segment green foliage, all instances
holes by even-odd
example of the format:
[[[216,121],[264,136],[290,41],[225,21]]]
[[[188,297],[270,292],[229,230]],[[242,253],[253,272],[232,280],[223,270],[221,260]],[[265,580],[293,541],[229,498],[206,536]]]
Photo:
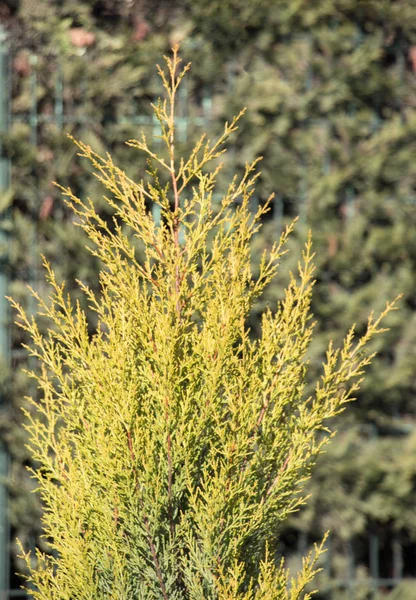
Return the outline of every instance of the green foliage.
[[[323,551],[323,544],[304,559],[300,572],[292,577],[277,555],[281,524],[305,502],[304,486],[317,457],[331,437],[327,421],[340,413],[358,390],[364,369],[374,356],[367,348],[392,304],[375,321],[370,315],[366,331],[355,340],[353,327],[338,350],[329,345],[323,370],[310,395],[307,391],[308,352],[313,332],[310,310],[314,270],[310,236],[297,269],[276,309],[263,310],[260,338],[253,338],[247,323],[255,303],[275,277],[292,225],[261,256],[255,277],[251,243],[270,202],[253,211],[249,208],[257,177],[255,161],[246,165],[242,178],[234,177],[218,203],[213,201],[225,140],[235,131],[239,116],[225,125],[223,135],[213,144],[203,135],[187,158],[177,156],[175,116],[177,89],[189,65],[178,74],[179,59],[175,48],[166,70],[158,69],[168,98],[153,107],[161,128],[164,151],[157,153],[144,137],[127,143],[148,156],[147,178],[136,181],[115,165],[109,153],[103,158],[84,143],[77,143],[81,157],[88,159],[105,189],[113,220],[104,219],[90,199],[82,201],[68,188],[62,188],[67,202],[90,241],[90,251],[101,263],[99,294],[83,283],[78,283],[99,323],[91,336],[87,316],[79,302],[74,303],[46,261],[47,279],[52,289],[48,302],[35,291],[40,317],[49,323],[48,334],[42,334],[38,323],[16,302],[20,325],[33,339],[28,352],[41,362],[41,369],[30,372],[42,394],[39,402],[34,398],[26,414],[32,456],[38,466],[32,470],[44,504],[43,527],[53,554],[38,552],[35,566],[29,554],[25,554],[34,599],[162,598],[294,600],[311,597],[304,589],[317,572],[316,562]],[[157,204],[162,218],[156,222],[149,207]]]
[[[302,217],[289,241],[290,252],[284,257],[283,271],[294,269],[308,228],[313,228],[316,267],[312,311],[318,321],[310,351],[310,380],[317,376],[329,339],[340,345],[343,333],[353,321],[361,334],[365,328],[369,305],[377,311],[400,290],[405,295],[402,307],[389,321],[390,331],[372,345],[378,351],[354,403],[336,427],[354,431],[354,439],[345,450],[341,437],[320,460],[308,490],[313,494],[307,513],[289,523],[303,532],[308,524],[310,540],[320,539],[329,526],[334,532],[330,576],[343,579],[338,563],[347,563],[346,542],[352,542],[358,575],[368,567],[368,532],[376,526],[383,531],[381,577],[391,577],[391,565],[382,557],[391,554],[391,532],[396,532],[405,549],[404,575],[413,577],[415,532],[413,513],[415,486],[406,482],[413,454],[404,436],[414,427],[416,380],[415,376],[416,330],[415,323],[416,221],[415,184],[416,180],[414,99],[416,10],[413,2],[334,0],[323,2],[300,0],[168,1],[76,0],[15,0],[3,9],[13,46],[13,126],[7,143],[13,164],[11,293],[31,313],[32,307],[25,284],[29,281],[44,298],[49,292],[41,279],[37,256],[43,252],[54,265],[57,280],[67,280],[67,289],[85,305],[83,297],[71,282],[79,277],[95,290],[98,260],[84,252],[85,234],[72,226],[72,214],[49,183],[55,179],[84,197],[91,196],[106,221],[113,210],[100,200],[100,189],[87,162],[76,159],[74,146],[64,137],[67,130],[102,154],[107,151],[134,178],[142,176],[137,155],[118,141],[137,136],[137,118],[148,116],[147,101],[158,93],[151,66],[173,41],[182,39],[182,52],[197,67],[179,93],[188,92],[188,114],[209,119],[212,132],[244,105],[249,108],[227,160],[239,171],[256,156],[263,155],[262,174],[256,185],[256,197],[264,203],[272,189],[277,194],[253,245],[253,255],[271,245],[295,214]],[[31,392],[18,367],[26,360],[19,349],[27,334],[12,330],[14,351],[11,405],[0,417],[1,435],[12,457],[11,498],[12,540],[17,534],[28,548],[40,543],[38,512],[23,465],[29,460],[20,426],[23,397]],[[393,463],[404,497],[380,491],[394,522],[374,523],[362,494],[364,473],[367,478],[366,500],[378,495],[367,490],[384,482],[371,476],[371,455],[377,453],[368,428],[387,438],[388,452],[380,451],[379,471],[389,473]],[[259,314],[283,296],[284,281],[277,276],[256,303],[249,321],[254,335],[260,333]],[[63,85],[63,126],[53,103]],[[208,90],[213,94],[212,110],[203,110],[202,101]],[[36,128],[28,116],[36,103],[41,120]],[[221,190],[228,184],[227,167],[219,176]],[[337,600],[342,592],[329,586],[328,599]],[[288,554],[298,546],[296,538],[284,550]],[[23,569],[12,562],[11,573]],[[30,139],[36,131],[37,148]],[[369,469],[357,455],[369,460]]]
[[[406,430],[402,431],[398,441],[390,436],[376,436],[371,430],[367,431],[367,440],[357,426],[350,426],[348,431],[338,432],[337,443],[331,446],[315,470],[310,489],[311,498],[302,514],[302,529],[319,535],[314,519],[318,509],[324,516],[324,526],[336,532],[338,539],[344,542],[352,538],[365,539],[367,523],[371,523],[374,528],[379,528],[383,535],[398,536],[404,529],[411,539],[415,534],[414,511],[415,498],[414,482],[416,477],[415,460],[416,437],[414,433],[406,435]],[[398,442],[402,447],[402,453],[397,452]],[[338,577],[343,580],[343,573]]]
[[[389,600],[412,600],[416,592],[416,586],[414,582],[408,582],[403,582],[396,587],[389,596]],[[383,598],[383,594],[378,594],[375,598],[378,600]]]

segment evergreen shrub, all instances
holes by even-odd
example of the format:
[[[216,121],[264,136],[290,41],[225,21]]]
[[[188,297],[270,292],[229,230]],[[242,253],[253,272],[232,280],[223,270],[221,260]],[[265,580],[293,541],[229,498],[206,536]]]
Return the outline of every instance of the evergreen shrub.
[[[181,70],[177,47],[159,71],[167,97],[152,107],[160,124],[165,153],[155,153],[144,136],[127,144],[148,156],[147,175],[135,182],[107,156],[99,156],[87,144],[76,142],[81,156],[90,161],[107,193],[106,201],[114,212],[113,221],[101,218],[90,199],[82,201],[68,189],[61,188],[78,224],[89,236],[91,252],[102,261],[99,295],[79,281],[98,322],[92,333],[85,311],[68,296],[46,260],[45,267],[52,294],[47,301],[33,291],[39,303],[38,319],[47,319],[50,325],[46,336],[17,303],[19,325],[31,335],[30,355],[40,361],[41,369],[30,372],[40,391],[40,399],[31,399],[32,408],[26,411],[31,453],[38,466],[33,471],[44,506],[43,527],[52,552],[37,551],[36,560],[22,549],[29,570],[28,585],[35,600],[170,599],[272,600],[310,598],[307,587],[317,571],[317,560],[324,550],[324,542],[305,558],[300,572],[291,576],[279,555],[279,526],[305,502],[304,487],[316,459],[331,437],[327,422],[342,411],[359,387],[363,371],[373,358],[367,344],[380,331],[380,320],[394,307],[391,303],[377,320],[370,316],[366,333],[356,340],[352,326],[340,349],[328,348],[322,374],[310,396],[306,393],[307,355],[313,332],[310,308],[314,270],[310,236],[306,244],[296,276],[292,274],[283,299],[276,308],[265,308],[261,318],[261,335],[254,339],[246,323],[252,307],[275,276],[293,225],[287,227],[277,242],[261,254],[254,278],[251,243],[269,203],[252,212],[249,204],[258,175],[255,161],[231,181],[218,204],[214,195],[225,141],[236,129],[239,116],[225,125],[223,133],[215,143],[202,136],[189,157],[178,157],[175,141],[175,105],[178,87],[189,66]],[[160,219],[153,218],[152,205],[159,207]]]

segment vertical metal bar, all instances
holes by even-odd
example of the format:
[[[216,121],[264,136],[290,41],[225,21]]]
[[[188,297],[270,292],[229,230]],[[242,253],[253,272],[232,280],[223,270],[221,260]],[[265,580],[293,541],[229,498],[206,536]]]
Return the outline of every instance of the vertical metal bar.
[[[370,575],[373,581],[373,586],[374,594],[377,590],[379,577],[380,576],[379,565],[379,550],[380,552],[379,536],[375,533],[370,533],[369,540],[369,561]]]
[[[355,599],[355,590],[354,586],[355,582],[355,560],[354,556],[353,545],[349,539],[346,543],[348,558],[348,594],[351,600]]]
[[[331,535],[329,535],[327,542],[326,551],[327,549],[326,556],[326,562],[325,560],[326,565],[325,565],[328,577],[331,577],[332,566],[333,550],[333,539]]]
[[[406,71],[406,61],[404,51],[400,43],[397,47],[396,52],[396,59],[397,65],[400,84],[404,83]]]
[[[152,213],[153,217],[156,227],[160,227],[161,223],[161,207],[155,202],[153,202],[152,207]]]
[[[312,64],[313,50],[313,37],[310,33],[306,36],[309,53],[309,58],[307,66],[305,81],[305,89],[306,93],[312,90],[313,86],[313,80],[314,76]]]
[[[0,194],[8,191],[10,184],[10,164],[8,159],[5,155],[1,136],[7,132],[9,121],[9,112],[10,108],[9,97],[10,93],[9,80],[9,54],[6,39],[6,33],[0,24]],[[8,512],[8,496],[6,484],[9,470],[9,459],[7,451],[2,441],[0,439],[0,598],[6,599],[9,586],[9,535]],[[7,234],[2,226],[2,222],[6,216],[4,210],[0,215],[0,361],[7,369],[10,365],[9,306],[5,297],[8,292],[8,246],[9,242]],[[5,398],[0,398],[0,405],[4,406]]]
[[[299,184],[299,206],[298,211],[301,222],[305,223],[307,222],[309,207],[309,195],[308,191],[309,181],[308,173],[309,167],[307,156],[303,156],[301,160],[302,167],[301,178]],[[306,94],[310,92],[313,88],[313,74],[312,61],[313,39],[311,34],[307,34],[306,40],[309,52],[309,57],[305,77],[304,89]],[[309,128],[310,124],[306,118],[303,126],[305,130]]]
[[[328,176],[331,171],[331,156],[329,150],[329,145],[331,140],[332,130],[332,125],[329,120],[325,120],[322,125],[325,129],[326,137],[325,149],[323,159],[323,166],[322,168],[324,176]]]
[[[399,106],[399,112],[403,120],[404,119],[403,108],[403,95],[402,88],[405,80],[406,74],[406,61],[403,47],[399,44],[396,50],[396,60],[398,72],[399,86],[402,89],[397,94],[397,98]]]
[[[231,98],[235,94],[236,74],[238,66],[238,61],[234,58],[228,64],[227,72],[226,91],[227,97]],[[235,144],[233,144],[227,148],[227,155],[228,159],[227,163],[227,172],[230,173],[235,172],[237,165],[237,155],[236,151]]]
[[[351,185],[347,185],[346,189],[345,190],[345,216],[348,220],[355,216],[355,193]]]
[[[212,93],[210,93],[204,92],[204,94],[202,100],[202,115],[204,122],[209,121],[212,119],[213,109],[213,104]]]
[[[305,223],[307,222],[308,210],[308,205],[309,201],[308,196],[308,176],[307,178],[308,164],[307,160],[304,156],[301,161],[302,169],[302,173],[299,182],[299,189],[298,193],[299,201],[298,211],[300,220],[300,222]]]
[[[183,79],[180,88],[179,86],[178,98],[179,102],[177,122],[178,124],[178,142],[186,142],[188,139],[188,99],[187,78]]]
[[[37,146],[37,128],[38,124],[37,101],[37,72],[36,68],[37,64],[37,56],[31,54],[30,59],[30,64],[31,68],[30,75],[30,89],[31,103],[29,119],[31,130],[31,143],[33,146]]]
[[[63,105],[63,75],[62,62],[59,56],[57,60],[56,71],[55,91],[54,108],[54,115],[56,124],[61,131],[63,127],[63,112],[64,114]]]
[[[38,57],[35,55],[30,55],[29,61],[31,66],[30,75],[30,98],[31,102],[30,107],[29,121],[30,127],[30,141],[32,146],[36,148],[38,144],[38,126],[39,122],[38,113],[37,90],[37,69]],[[35,221],[32,230],[27,234],[31,236],[31,252],[29,268],[30,285],[36,290],[37,270],[36,266],[37,258],[37,225]],[[34,315],[36,311],[36,301],[31,293],[28,300],[28,308],[29,314]],[[35,192],[37,199],[39,193],[37,176],[35,171],[35,183],[36,187]]]
[[[303,556],[307,553],[308,545],[307,533],[304,531],[300,531],[298,535],[297,546],[297,550],[300,555]]]
[[[400,581],[403,577],[403,550],[402,545],[399,538],[397,534],[395,534],[392,542],[393,562],[393,578]]]
[[[280,194],[276,194],[273,200],[273,219],[277,227],[282,227],[283,225],[283,215],[284,209],[282,196]]]

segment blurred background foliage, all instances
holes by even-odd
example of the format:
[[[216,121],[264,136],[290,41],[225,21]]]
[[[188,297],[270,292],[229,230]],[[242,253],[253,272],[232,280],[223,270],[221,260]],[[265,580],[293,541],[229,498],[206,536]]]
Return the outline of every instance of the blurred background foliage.
[[[371,308],[377,311],[399,292],[405,294],[399,310],[389,318],[390,331],[375,343],[379,352],[357,400],[340,419],[338,436],[318,465],[312,483],[310,504],[282,531],[282,550],[295,565],[299,552],[329,529],[333,530],[326,568],[320,578],[320,599],[416,598],[416,584],[409,581],[394,585],[402,577],[416,578],[416,102],[416,6],[413,0],[63,0],[7,0],[0,8],[0,19],[8,31],[12,58],[12,124],[4,142],[13,166],[11,191],[1,199],[1,210],[10,209],[11,293],[30,308],[26,284],[31,283],[43,294],[39,253],[45,254],[71,289],[76,277],[95,285],[98,265],[85,249],[84,238],[51,182],[55,180],[100,203],[101,189],[85,163],[80,163],[66,131],[102,152],[111,151],[115,161],[137,178],[146,170],[141,157],[123,144],[143,127],[149,136],[158,132],[150,119],[149,104],[161,91],[154,66],[175,42],[180,42],[184,60],[192,60],[193,68],[181,95],[179,140],[184,152],[203,129],[214,133],[222,121],[248,106],[237,137],[231,141],[223,179],[258,155],[264,156],[255,204],[275,193],[272,208],[255,244],[255,250],[271,244],[288,220],[301,216],[278,284],[270,288],[258,311],[281,296],[288,269],[294,267],[308,228],[314,231],[317,277],[313,307],[317,334],[311,353],[311,370],[318,370],[328,339],[339,340],[353,321],[361,331]],[[0,426],[12,457],[11,512],[12,533],[31,546],[38,542],[40,511],[24,468],[28,461],[19,413],[29,384],[19,370],[25,363],[19,331],[13,331],[13,373],[2,370],[2,385],[9,389],[10,407],[2,416]],[[259,324],[254,313],[251,327],[258,332]]]

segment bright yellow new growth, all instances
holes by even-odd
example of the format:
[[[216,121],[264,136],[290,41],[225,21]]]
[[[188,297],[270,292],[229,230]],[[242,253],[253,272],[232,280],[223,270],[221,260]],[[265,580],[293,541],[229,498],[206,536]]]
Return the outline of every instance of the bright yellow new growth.
[[[355,343],[352,329],[340,350],[329,348],[322,376],[310,398],[305,397],[306,355],[312,336],[310,310],[313,270],[310,238],[281,305],[262,314],[262,337],[252,340],[246,322],[253,303],[276,274],[291,225],[261,258],[258,278],[252,277],[250,243],[268,206],[263,206],[253,215],[248,208],[256,179],[255,163],[248,165],[241,180],[234,178],[217,206],[212,199],[218,168],[208,172],[206,165],[220,154],[239,117],[225,125],[223,136],[214,144],[202,137],[187,160],[175,155],[175,100],[178,86],[189,65],[178,75],[179,60],[176,48],[167,60],[167,72],[158,69],[168,98],[154,106],[166,148],[164,158],[151,150],[145,137],[127,143],[148,155],[150,181],[132,181],[110,158],[97,156],[90,147],[78,142],[80,155],[90,160],[109,195],[107,199],[115,214],[111,224],[99,216],[92,201],[81,202],[68,188],[63,191],[91,242],[91,251],[102,260],[99,297],[80,282],[100,325],[91,337],[84,312],[72,304],[46,262],[47,277],[52,289],[49,303],[39,300],[39,313],[49,319],[50,328],[46,336],[18,305],[19,324],[31,334],[30,354],[39,359],[42,369],[32,373],[43,394],[35,415],[27,413],[31,451],[40,467],[34,472],[45,507],[44,528],[54,552],[50,557],[39,553],[35,568],[27,558],[34,598],[45,600],[148,600],[296,600],[307,597],[305,587],[313,578],[322,546],[304,560],[302,571],[293,579],[275,556],[280,524],[303,503],[302,487],[316,458],[329,436],[320,434],[356,391],[365,366],[371,361],[365,346],[380,329],[380,319],[369,320],[367,333]],[[153,202],[161,207],[161,223],[155,223],[150,208]],[[162,186],[155,166],[161,169]]]

